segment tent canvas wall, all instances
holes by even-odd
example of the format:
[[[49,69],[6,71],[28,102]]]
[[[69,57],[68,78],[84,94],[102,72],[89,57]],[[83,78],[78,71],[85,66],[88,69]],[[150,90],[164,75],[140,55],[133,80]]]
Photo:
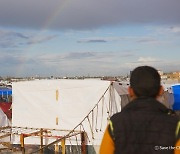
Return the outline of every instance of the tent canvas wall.
[[[121,109],[120,103],[121,99],[117,92],[110,87],[110,81],[92,80],[36,80],[34,81],[30,81],[16,82],[12,84],[13,92],[12,120],[12,126],[42,128],[65,129],[70,130],[74,128],[92,109],[98,102],[103,95],[102,104],[101,102],[99,106],[98,121],[102,121],[98,123],[97,129],[104,130],[98,132],[94,131],[95,140],[93,138],[93,143],[99,145],[101,141],[102,137],[104,131],[107,124],[107,119],[109,111],[107,113],[107,108],[111,108],[111,113],[120,111]],[[83,124],[89,136],[93,136],[89,126],[87,119]],[[110,97],[119,105],[113,106],[109,106]],[[27,139],[26,142],[27,143],[39,144],[39,142],[31,139]],[[18,139],[14,137],[14,143],[19,143]],[[106,89],[108,91],[105,93]]]

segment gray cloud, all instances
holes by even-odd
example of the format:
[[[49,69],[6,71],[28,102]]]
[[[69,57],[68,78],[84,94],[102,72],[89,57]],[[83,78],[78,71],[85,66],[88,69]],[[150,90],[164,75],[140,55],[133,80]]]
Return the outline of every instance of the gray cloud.
[[[99,39],[96,39],[92,40],[84,40],[76,41],[79,43],[106,43],[108,41],[100,39]]]
[[[23,41],[29,39],[29,37],[21,33],[17,32],[10,31],[6,31],[0,30],[0,47],[3,48],[14,48],[18,47],[18,43],[19,41]]]
[[[147,37],[141,36],[122,36],[120,37],[102,37],[88,38],[84,38],[77,41],[77,43],[99,43],[114,42],[135,42],[139,43],[154,44],[159,44],[163,42],[159,40],[152,36]]]
[[[101,43],[112,42],[116,41],[125,40],[128,38],[126,37],[94,37],[90,38],[84,38],[77,41],[77,43]]]
[[[0,37],[4,39],[11,39],[11,37],[21,38],[26,39],[30,38],[29,37],[21,33],[17,32],[10,31],[6,31],[0,30]]]
[[[95,54],[91,52],[78,52],[80,53],[76,52],[72,52],[74,53],[70,53],[64,58],[67,59],[77,59],[86,58],[90,58],[95,57]]]
[[[18,27],[27,28],[31,28],[40,29],[44,28],[61,29],[88,29],[95,28],[103,26],[119,24],[143,23],[180,24],[180,0],[150,0],[148,1],[142,0],[90,0],[86,1],[82,0],[55,0],[51,1],[47,0],[33,0],[29,1],[19,0],[6,0],[4,1],[0,0],[0,26]]]
[[[28,46],[29,45],[42,43],[53,39],[57,37],[57,35],[53,35],[51,36],[42,36],[29,39],[29,41],[27,41]]]
[[[0,47],[2,48],[6,48],[4,49],[9,48],[16,48],[18,46],[14,44],[16,43],[8,41],[2,41],[4,42],[0,42]]]
[[[20,47],[25,45],[29,45],[42,43],[53,39],[57,37],[57,35],[48,35],[48,36],[41,34],[43,35],[36,36],[34,37],[33,35],[25,34],[18,32],[10,31],[6,31],[0,30],[0,47],[3,48],[15,48]]]
[[[137,40],[137,42],[142,43],[153,43],[158,42],[158,40],[150,38],[144,38]]]

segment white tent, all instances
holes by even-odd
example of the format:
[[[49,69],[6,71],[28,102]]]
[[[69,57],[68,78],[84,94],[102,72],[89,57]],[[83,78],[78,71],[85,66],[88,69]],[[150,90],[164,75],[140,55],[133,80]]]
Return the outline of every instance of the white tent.
[[[26,131],[26,127],[33,128],[46,128],[51,129],[72,130],[75,128],[76,132],[82,128],[87,132],[90,142],[89,144],[100,145],[103,134],[108,122],[108,117],[112,116],[115,112],[120,112],[123,107],[129,103],[129,98],[127,88],[127,84],[125,87],[117,82],[111,83],[110,81],[106,81],[89,79],[90,80],[38,80],[30,81],[14,82],[12,86],[13,97],[12,112],[12,127],[24,127]],[[25,144],[40,144],[40,139],[33,137],[25,139]],[[19,136],[13,135],[12,140],[14,144],[20,144]],[[67,134],[67,131],[63,132],[55,131],[54,130],[53,135],[62,136]],[[44,138],[43,144],[48,144],[52,142],[57,139]],[[70,144],[70,141],[66,141],[66,144]],[[72,140],[72,143],[74,143],[76,139]],[[32,128],[32,132],[34,131]]]
[[[114,88],[110,86],[112,82],[106,81],[88,79],[90,80],[40,80],[30,81],[16,82],[12,84],[13,92],[12,121],[12,126],[24,127],[45,128],[56,129],[71,130],[79,124],[85,117],[88,118],[83,121],[83,126],[87,133],[90,139],[93,143],[99,145],[101,141],[103,133],[107,124],[107,117],[121,110],[121,99],[120,97]],[[26,143],[40,144],[38,140],[37,143],[34,139],[27,139]],[[14,138],[14,143],[19,143],[19,138]],[[90,117],[93,118],[86,117],[88,113],[91,113]],[[91,140],[93,137],[94,135],[94,140]],[[116,105],[113,105],[115,101]],[[95,122],[96,119],[99,122]]]

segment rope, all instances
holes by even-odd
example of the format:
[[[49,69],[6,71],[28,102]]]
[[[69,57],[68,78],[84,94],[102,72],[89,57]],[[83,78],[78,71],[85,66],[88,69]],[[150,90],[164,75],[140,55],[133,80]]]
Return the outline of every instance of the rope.
[[[98,106],[97,104],[97,108],[96,117],[96,121],[95,128],[96,132],[98,132],[97,125],[98,113]]]
[[[79,146],[76,134],[75,136],[76,142],[77,144],[75,145],[77,145],[76,148],[76,149],[78,153],[79,154],[79,150],[78,146]]]
[[[71,138],[69,138],[70,145],[70,149],[72,150],[69,150],[73,153],[74,153],[73,150],[73,146],[71,140]]]
[[[57,140],[43,147],[36,151],[35,151],[31,153],[35,153],[47,147],[55,144],[59,142],[63,139],[68,138],[81,124],[82,126],[82,124],[91,113],[93,109],[94,110],[96,108],[106,93],[109,89],[111,85],[105,90],[105,91],[101,97],[90,112],[87,114],[88,115],[84,117],[80,123],[73,128],[73,130],[72,130],[66,135],[60,139]]]
[[[94,130],[94,110],[92,110],[92,130]]]
[[[89,117],[87,117],[89,124],[92,135],[92,139],[94,139],[94,133],[90,122]]]
[[[102,125],[104,112],[104,98],[103,96],[102,103],[102,111],[101,122],[100,131],[102,131]]]

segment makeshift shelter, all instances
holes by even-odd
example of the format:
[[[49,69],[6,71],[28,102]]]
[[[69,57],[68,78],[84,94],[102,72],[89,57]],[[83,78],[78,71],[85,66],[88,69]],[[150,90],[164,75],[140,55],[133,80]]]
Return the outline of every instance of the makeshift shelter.
[[[0,96],[7,96],[12,95],[12,89],[11,88],[1,87],[0,88]]]
[[[0,87],[0,102],[11,102],[12,90],[11,88],[4,87]]]
[[[115,113],[121,111],[121,99],[119,95],[111,83],[112,82],[99,80],[88,79],[86,80],[40,80],[30,81],[16,82],[12,84],[13,92],[12,117],[12,127],[35,128],[43,128],[54,129],[79,131],[83,129],[88,135],[89,144],[100,145],[103,133],[106,127],[108,122],[108,118]],[[26,144],[39,144],[39,138],[26,138]],[[19,137],[15,135],[12,139],[14,144],[20,144]],[[43,143],[51,143],[54,139],[50,139],[44,138]],[[61,136],[66,134],[59,134],[57,131],[52,135]],[[70,141],[66,141],[66,144],[71,144]],[[72,139],[72,145],[76,141]]]

